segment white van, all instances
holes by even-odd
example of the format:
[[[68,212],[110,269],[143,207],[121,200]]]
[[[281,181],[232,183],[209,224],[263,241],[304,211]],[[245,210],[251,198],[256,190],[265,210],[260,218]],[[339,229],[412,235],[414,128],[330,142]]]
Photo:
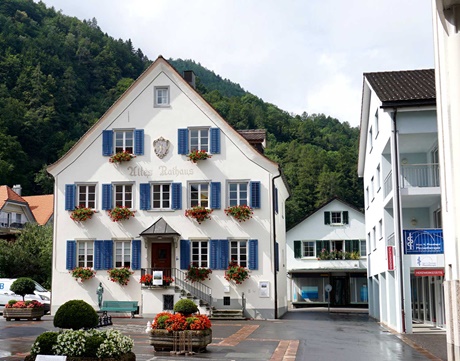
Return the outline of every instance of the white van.
[[[10,289],[11,285],[16,279],[0,278],[0,311],[2,311],[4,307],[8,302],[10,300],[22,300],[22,296],[13,293]],[[45,312],[47,314],[50,310],[50,305],[51,293],[38,283],[34,281],[35,283],[35,289],[34,294],[29,294],[25,296],[25,300],[36,300],[44,304]]]

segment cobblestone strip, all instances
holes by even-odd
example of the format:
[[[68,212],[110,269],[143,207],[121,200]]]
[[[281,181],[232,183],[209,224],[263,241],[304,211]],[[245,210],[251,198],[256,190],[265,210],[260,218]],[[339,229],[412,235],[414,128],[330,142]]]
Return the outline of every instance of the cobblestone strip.
[[[297,352],[299,345],[299,341],[297,340],[284,340],[280,341],[278,346],[272,356],[270,360],[271,361],[290,361],[295,360]]]
[[[249,326],[244,326],[235,333],[216,344],[212,344],[210,345],[219,346],[234,346],[238,345],[241,341],[243,341],[259,327],[258,325],[251,325]]]

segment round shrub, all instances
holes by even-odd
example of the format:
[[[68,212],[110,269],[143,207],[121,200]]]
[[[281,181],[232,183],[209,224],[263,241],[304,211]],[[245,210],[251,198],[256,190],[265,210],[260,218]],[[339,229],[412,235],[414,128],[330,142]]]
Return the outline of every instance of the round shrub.
[[[199,310],[197,306],[192,300],[183,298],[185,299],[183,299],[179,300],[174,306],[174,311],[178,313],[181,313],[187,315],[195,313]]]
[[[58,332],[48,331],[49,332],[45,332],[37,337],[33,345],[31,350],[31,354],[35,355],[39,354],[48,355],[54,355],[54,352],[52,348],[56,343],[57,342]]]
[[[30,278],[22,277],[23,278],[19,278],[12,283],[10,287],[10,290],[16,294],[21,295],[23,298],[23,302],[26,294],[33,294],[35,290],[35,285],[34,281]]]
[[[82,300],[72,300],[67,302],[60,306],[55,315],[54,320],[54,326],[59,328],[70,329],[76,330],[84,328],[93,328],[97,326],[99,319],[97,313],[92,306]]]

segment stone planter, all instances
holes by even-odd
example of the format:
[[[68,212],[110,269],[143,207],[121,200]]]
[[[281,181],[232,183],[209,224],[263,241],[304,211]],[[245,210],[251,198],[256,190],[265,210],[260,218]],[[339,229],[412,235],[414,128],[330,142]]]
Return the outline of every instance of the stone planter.
[[[44,314],[44,308],[4,308],[3,311],[3,317],[7,320],[5,321],[10,321],[11,319],[18,320],[22,319],[31,320],[35,319],[39,321]]]
[[[212,329],[202,330],[189,330],[185,331],[169,332],[163,329],[155,329],[150,332],[149,340],[150,338],[150,343],[154,348],[155,351],[172,351],[174,347],[174,338],[177,344],[180,337],[180,333],[187,333],[191,334],[191,338],[192,350],[195,352],[204,352],[208,344],[212,342]]]
[[[128,352],[130,353],[123,354],[118,357],[114,358],[107,358],[87,357],[83,357],[67,356],[66,360],[69,361],[135,361],[136,359],[136,355],[132,352]],[[36,357],[31,355],[27,355],[24,361],[35,361]]]

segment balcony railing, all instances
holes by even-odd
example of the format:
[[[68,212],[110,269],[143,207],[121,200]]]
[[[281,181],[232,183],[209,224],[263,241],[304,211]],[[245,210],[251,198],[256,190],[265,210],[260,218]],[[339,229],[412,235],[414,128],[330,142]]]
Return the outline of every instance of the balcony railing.
[[[25,222],[12,222],[10,221],[6,218],[0,217],[0,228],[17,229],[23,229],[25,225]]]
[[[401,188],[422,187],[439,187],[440,184],[439,179],[439,164],[421,164],[401,165]]]
[[[384,197],[385,197],[391,192],[393,188],[392,181],[392,172],[390,171],[388,175],[386,177],[384,181]]]

